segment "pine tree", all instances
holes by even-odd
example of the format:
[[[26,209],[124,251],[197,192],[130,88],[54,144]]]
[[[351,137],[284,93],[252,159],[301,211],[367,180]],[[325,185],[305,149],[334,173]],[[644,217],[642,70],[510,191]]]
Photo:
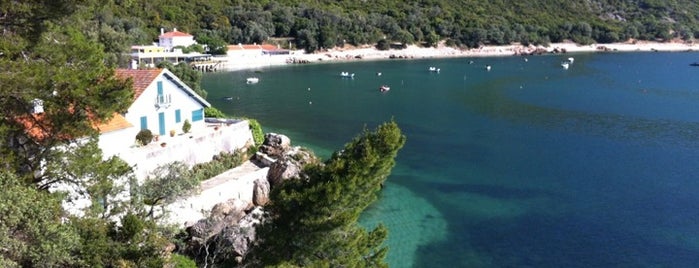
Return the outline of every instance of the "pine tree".
[[[271,217],[269,221],[258,228],[260,241],[248,260],[254,264],[277,265],[310,266],[385,267],[384,258],[388,249],[381,246],[387,235],[387,229],[381,225],[370,232],[359,226],[357,222],[361,213],[377,199],[377,195],[395,163],[395,158],[399,149],[403,146],[405,139],[395,122],[381,124],[374,132],[366,131],[346,145],[342,151],[337,152],[323,165],[308,166],[305,170],[309,180],[291,180],[274,189],[270,195],[271,204],[268,208]]]

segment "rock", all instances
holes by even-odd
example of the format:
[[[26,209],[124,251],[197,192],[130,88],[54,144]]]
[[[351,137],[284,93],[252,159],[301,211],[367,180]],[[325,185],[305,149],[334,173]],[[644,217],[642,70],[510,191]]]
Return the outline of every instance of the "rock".
[[[262,179],[262,178],[254,181],[253,196],[253,204],[257,206],[262,206],[266,205],[269,201],[269,197],[270,187],[269,181],[266,179]]]
[[[245,256],[247,253],[252,243],[256,238],[255,226],[261,222],[264,212],[261,207],[255,207],[254,209],[239,221],[237,226],[234,226],[227,229],[224,239],[226,240],[226,244],[230,244],[233,252],[239,256]]]
[[[313,153],[300,147],[293,147],[289,151],[270,166],[267,177],[271,187],[278,185],[283,181],[288,179],[301,177],[302,171],[305,165],[312,163],[318,163],[319,161]]]
[[[291,141],[287,136],[280,134],[270,133],[265,134],[265,139],[263,143],[260,147],[259,151],[273,158],[281,157],[290,147]]]

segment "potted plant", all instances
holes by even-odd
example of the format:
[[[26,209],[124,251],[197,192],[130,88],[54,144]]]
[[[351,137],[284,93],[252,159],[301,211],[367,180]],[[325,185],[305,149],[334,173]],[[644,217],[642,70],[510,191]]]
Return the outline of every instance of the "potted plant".
[[[185,133],[189,133],[189,132],[191,128],[191,124],[188,119],[185,119],[185,120],[182,127],[182,131]]]
[[[169,133],[171,137],[174,137],[176,133],[176,132],[173,128]]]
[[[161,145],[161,147],[166,147],[166,142],[163,142],[159,145]]]

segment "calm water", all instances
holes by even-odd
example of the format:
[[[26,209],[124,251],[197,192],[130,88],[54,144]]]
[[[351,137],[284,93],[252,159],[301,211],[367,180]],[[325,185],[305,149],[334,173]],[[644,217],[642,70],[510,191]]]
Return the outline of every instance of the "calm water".
[[[290,136],[294,144],[310,147],[323,157],[340,148],[365,127],[372,128],[382,122],[394,119],[408,138],[381,198],[365,215],[363,221],[368,227],[382,221],[390,229],[388,262],[394,267],[693,267],[699,264],[699,68],[687,66],[699,58],[699,53],[630,53],[626,54],[589,54],[529,57],[527,62],[518,57],[492,58],[362,62],[310,65],[205,75],[203,84],[213,105],[227,113],[257,118],[268,132],[281,132]],[[560,68],[560,61],[573,55],[576,60],[569,70]],[[246,86],[245,77],[258,76],[261,83]],[[338,74],[343,71],[355,73],[355,79],[343,79]],[[377,92],[381,84],[388,84],[392,89],[385,93]],[[440,67],[441,73],[428,73],[428,66]],[[484,71],[485,64],[493,65],[491,72]]]

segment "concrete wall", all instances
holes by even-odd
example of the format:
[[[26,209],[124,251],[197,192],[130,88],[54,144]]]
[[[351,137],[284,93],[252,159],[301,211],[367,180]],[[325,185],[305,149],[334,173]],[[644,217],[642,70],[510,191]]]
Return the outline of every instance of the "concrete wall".
[[[147,176],[149,172],[162,165],[176,161],[181,161],[190,166],[211,161],[213,157],[221,152],[232,152],[249,144],[253,143],[252,133],[249,128],[248,121],[243,121],[230,125],[221,124],[216,131],[212,125],[198,130],[190,134],[178,135],[174,137],[160,137],[158,142],[154,142],[146,146],[133,148],[122,152],[119,156],[134,167],[137,178],[141,181]],[[160,143],[166,143],[165,147],[161,147]]]

